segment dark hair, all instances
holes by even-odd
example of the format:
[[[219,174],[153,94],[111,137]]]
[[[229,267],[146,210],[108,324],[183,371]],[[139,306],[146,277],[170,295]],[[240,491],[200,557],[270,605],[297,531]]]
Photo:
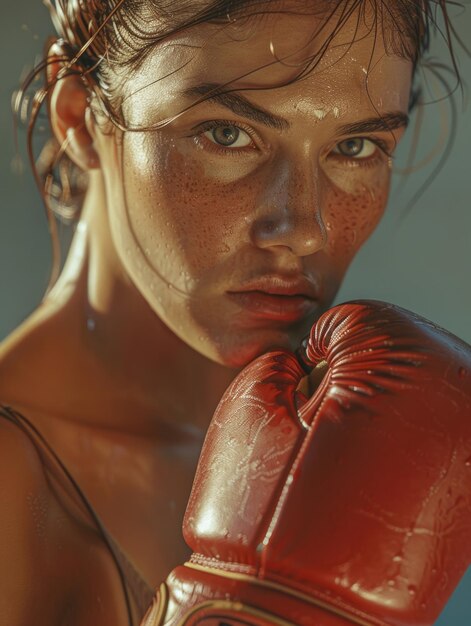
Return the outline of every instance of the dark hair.
[[[17,112],[28,111],[23,116],[28,128],[28,152],[38,186],[44,200],[53,241],[53,267],[51,285],[57,277],[60,265],[55,216],[68,220],[74,219],[80,208],[86,177],[70,161],[55,139],[49,140],[38,160],[33,153],[33,132],[42,106],[54,84],[66,75],[79,74],[87,83],[96,103],[115,126],[125,131],[146,130],[151,128],[130,128],[123,116],[119,73],[120,69],[137,70],[155,45],[169,37],[202,23],[226,24],[243,19],[262,19],[272,13],[287,13],[322,14],[325,19],[313,37],[320,33],[328,19],[337,16],[335,27],[328,33],[318,52],[308,59],[292,82],[301,79],[318,64],[329,45],[348,19],[357,14],[358,24],[369,24],[375,38],[381,35],[388,51],[413,61],[415,77],[420,64],[428,65],[446,87],[447,95],[451,95],[461,83],[455,52],[455,41],[464,47],[449,18],[449,5],[461,6],[447,0],[290,0],[290,10],[275,0],[43,0],[49,9],[64,55],[62,59],[64,66],[53,83],[47,81],[24,105],[24,99],[37,77],[43,74],[51,60],[46,57],[32,72],[17,95],[15,107]],[[450,56],[449,65],[427,63],[426,56],[429,50],[432,32],[437,32],[443,37]],[[410,109],[420,103],[421,87],[415,80],[410,101]],[[154,129],[169,123],[170,119],[160,121]],[[228,83],[218,90],[230,91],[232,86]],[[452,82],[444,75],[451,69]],[[199,102],[210,96],[213,92],[201,98]],[[149,29],[149,24],[156,24],[154,29]],[[374,17],[367,20],[369,13]]]
[[[327,20],[338,13],[338,20],[334,29],[328,34],[320,50],[310,59],[294,80],[301,77],[318,63],[334,38],[349,18],[357,12],[357,21],[366,23],[366,11],[372,11],[371,29],[377,38],[379,29],[387,47],[395,54],[412,60],[415,67],[430,49],[431,29],[439,29],[446,42],[457,83],[460,79],[454,51],[454,40],[460,40],[449,18],[448,6],[455,3],[444,0],[343,0],[291,0],[292,5],[298,5],[295,10],[277,7],[277,0],[215,0],[208,2],[193,0],[45,0],[58,35],[65,44],[69,54],[69,72],[78,64],[83,75],[93,78],[91,85],[111,120],[128,131],[120,109],[119,84],[113,71],[117,68],[137,70],[155,45],[167,38],[202,23],[229,23],[243,17],[263,19],[268,14],[293,12],[318,15],[322,13]],[[155,29],[150,32],[149,24],[155,24]]]

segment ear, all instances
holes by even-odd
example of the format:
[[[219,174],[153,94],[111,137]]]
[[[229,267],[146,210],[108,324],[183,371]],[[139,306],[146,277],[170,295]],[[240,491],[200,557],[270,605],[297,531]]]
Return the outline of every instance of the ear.
[[[72,161],[83,170],[100,168],[99,157],[94,145],[95,125],[89,102],[90,92],[85,82],[79,74],[66,74],[62,77],[60,72],[64,72],[66,53],[65,48],[57,42],[51,46],[48,55],[47,78],[49,85],[53,85],[49,97],[49,113],[52,129],[60,145],[64,147],[67,154]]]

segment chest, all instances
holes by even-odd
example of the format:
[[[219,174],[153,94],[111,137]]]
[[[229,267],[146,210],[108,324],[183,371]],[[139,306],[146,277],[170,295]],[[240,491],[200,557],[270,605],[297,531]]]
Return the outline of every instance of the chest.
[[[191,553],[182,538],[181,527],[202,443],[201,441],[162,441],[156,438],[131,437],[115,433],[102,433],[85,429],[70,428],[65,431],[50,433],[49,439],[70,473],[100,519],[104,527],[124,559],[152,588],[158,586],[175,566],[185,561]]]
[[[164,580],[173,567],[185,561],[189,555],[189,551],[182,538],[181,527],[195,472],[199,450],[170,447],[147,452],[128,451],[119,462],[100,458],[86,469],[82,468],[82,482],[108,530],[121,549],[148,583],[154,587]]]

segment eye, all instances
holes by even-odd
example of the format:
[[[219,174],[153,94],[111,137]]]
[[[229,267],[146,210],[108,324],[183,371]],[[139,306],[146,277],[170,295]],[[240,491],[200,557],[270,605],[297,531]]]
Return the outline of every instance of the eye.
[[[252,140],[249,134],[240,127],[230,124],[218,124],[204,132],[204,136],[217,145],[226,148],[242,148],[250,146],[252,144]]]
[[[351,138],[343,141],[337,144],[333,151],[334,154],[339,154],[348,158],[361,159],[365,159],[374,155],[378,148],[378,145],[372,141],[361,137],[359,138]]]

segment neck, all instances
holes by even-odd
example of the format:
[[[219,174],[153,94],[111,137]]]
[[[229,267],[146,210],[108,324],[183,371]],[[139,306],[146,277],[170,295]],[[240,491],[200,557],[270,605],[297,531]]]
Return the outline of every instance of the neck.
[[[58,362],[51,380],[58,413],[69,416],[73,406],[73,419],[98,427],[120,429],[137,434],[179,435],[200,436],[206,429],[219,400],[236,372],[213,362],[195,351],[177,337],[152,310],[128,277],[116,253],[111,237],[106,212],[97,210],[97,201],[104,199],[100,181],[94,180],[66,264],[58,282],[45,300],[42,310],[51,312],[45,327],[50,326],[50,363]]]

